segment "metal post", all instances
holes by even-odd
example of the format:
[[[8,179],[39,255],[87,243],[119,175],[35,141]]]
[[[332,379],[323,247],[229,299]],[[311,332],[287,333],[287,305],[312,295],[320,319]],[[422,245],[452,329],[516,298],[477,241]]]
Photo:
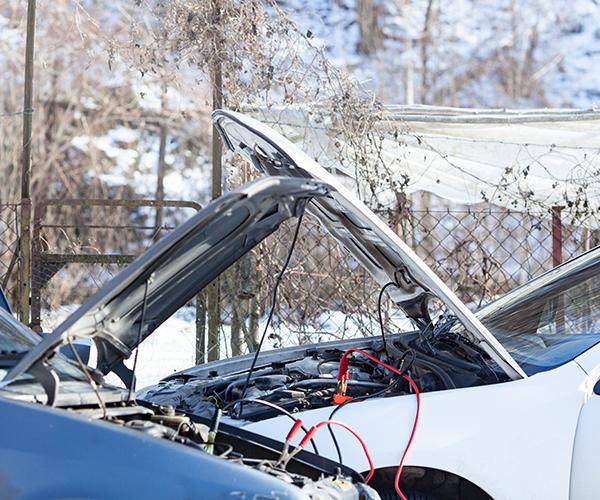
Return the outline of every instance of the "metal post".
[[[552,206],[552,255],[553,267],[560,265],[562,261],[562,228],[561,211],[563,207],[559,206]],[[563,332],[565,323],[564,310],[564,296],[560,293],[557,299],[555,317],[555,323],[557,332]]]
[[[207,295],[208,343],[207,361],[217,360],[220,356],[220,348],[219,335],[221,319],[220,288],[219,277],[209,285]],[[221,48],[221,33],[219,0],[212,0],[215,53],[212,55],[211,68],[213,110],[222,108],[223,104],[222,71],[221,60],[223,52]],[[212,188],[211,192],[213,200],[222,194],[222,147],[218,132],[213,125],[212,132]]]
[[[562,228],[561,211],[563,207],[559,206],[552,206],[552,257],[553,267],[559,266],[562,262]]]
[[[167,89],[165,88],[164,81],[161,81],[161,105],[159,137],[159,146],[157,166],[156,199],[160,201],[164,201],[164,179],[166,167],[166,161],[165,161],[167,137],[166,116],[166,95]],[[161,237],[161,231],[163,223],[163,207],[159,204],[156,209],[155,218],[155,227],[153,237],[153,241],[158,241]]]
[[[156,191],[156,198],[159,202],[164,200],[164,179],[166,167],[165,157],[166,151],[167,130],[165,125],[161,122],[160,131],[159,146]],[[163,208],[160,204],[156,209],[155,220],[155,227],[153,236],[153,240],[156,241],[160,240],[161,236],[163,221]]]
[[[36,0],[28,0],[25,64],[23,118],[23,151],[21,177],[21,233],[19,242],[20,264],[19,318],[25,323],[29,323],[31,266],[30,257],[30,246],[31,238],[30,234],[31,216],[30,181],[32,122],[32,112],[34,66],[33,62],[35,33],[35,18]]]

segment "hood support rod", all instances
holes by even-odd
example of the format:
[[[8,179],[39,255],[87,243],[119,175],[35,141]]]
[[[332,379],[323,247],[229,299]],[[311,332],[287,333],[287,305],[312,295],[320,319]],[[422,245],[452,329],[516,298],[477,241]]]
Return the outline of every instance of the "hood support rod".
[[[132,371],[131,379],[131,383],[129,386],[128,399],[131,403],[133,393],[135,389],[136,385],[136,380],[135,373],[136,371],[138,358],[140,345],[142,337],[142,331],[145,321],[145,315],[147,303],[149,283],[152,281],[153,275],[152,273],[145,281],[143,298],[140,322],[138,330],[138,334],[136,344],[136,349]]]

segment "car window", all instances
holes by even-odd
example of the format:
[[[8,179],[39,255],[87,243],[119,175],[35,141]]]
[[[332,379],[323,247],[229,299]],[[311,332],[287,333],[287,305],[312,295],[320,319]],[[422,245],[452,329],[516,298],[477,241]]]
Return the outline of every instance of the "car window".
[[[536,332],[539,335],[550,335],[559,336],[590,333],[595,334],[600,333],[599,328],[600,315],[599,304],[595,292],[600,286],[600,277],[594,276],[581,283],[559,293],[552,299],[545,303]]]
[[[41,341],[41,337],[19,322],[1,308],[0,310],[0,361],[2,361],[0,369],[0,381],[3,379],[11,365],[10,363],[17,362],[12,356],[25,353],[36,345]],[[60,353],[56,353],[49,362],[54,369],[61,380],[85,380],[85,376],[77,366],[70,362]],[[29,374],[25,374],[18,378],[25,381],[34,379]]]
[[[6,353],[27,351],[42,339],[33,332],[19,323],[6,312],[2,310],[0,313],[0,352]]]
[[[577,265],[570,265],[564,269],[549,273],[501,299],[488,310],[482,310],[479,316],[483,323],[503,345],[528,374],[553,368],[571,360],[600,341],[600,259],[582,258]]]

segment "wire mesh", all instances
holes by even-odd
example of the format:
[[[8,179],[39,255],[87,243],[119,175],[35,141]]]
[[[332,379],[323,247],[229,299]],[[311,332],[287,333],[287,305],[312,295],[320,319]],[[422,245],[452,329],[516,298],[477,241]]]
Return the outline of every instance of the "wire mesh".
[[[41,331],[46,315],[49,319],[44,326],[53,327],[61,315],[65,316],[77,305],[82,303],[160,238],[188,218],[200,207],[193,202],[142,200],[42,200],[35,207],[32,248],[32,315],[31,326]],[[159,210],[165,223],[157,227],[154,223]]]
[[[9,203],[0,205],[0,284],[5,292],[11,304],[16,304],[18,288],[19,272],[19,267],[20,263],[18,257],[19,233],[19,223],[20,205],[15,203]]]
[[[523,213],[485,204],[467,208],[449,204],[446,209],[425,209],[411,210],[404,215],[402,236],[415,251],[470,308],[474,310],[552,267],[552,222],[550,213],[540,212]],[[305,220],[292,260],[281,285],[273,321],[267,333],[266,349],[378,334],[377,299],[379,287],[348,253],[321,228],[316,220]],[[294,221],[290,221],[229,270],[221,279],[219,345],[221,358],[253,351],[263,331],[264,323],[272,301],[271,294],[277,275],[289,248]],[[562,252],[564,261],[583,252],[595,244],[594,233],[584,226],[562,223]],[[387,299],[383,302],[385,328],[395,332],[410,329],[412,325]],[[379,214],[393,227],[393,215],[386,211]]]

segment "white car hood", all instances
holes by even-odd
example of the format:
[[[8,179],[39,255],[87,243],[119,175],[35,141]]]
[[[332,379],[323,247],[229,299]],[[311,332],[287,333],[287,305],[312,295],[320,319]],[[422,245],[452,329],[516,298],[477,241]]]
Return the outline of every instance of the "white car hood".
[[[213,113],[213,121],[228,148],[244,157],[258,169],[270,176],[296,177],[321,181],[330,186],[329,196],[311,199],[306,209],[318,219],[328,232],[345,247],[370,274],[377,283],[382,286],[391,281],[399,285],[389,289],[391,297],[413,319],[422,325],[429,318],[426,308],[427,297],[432,295],[437,296],[462,323],[473,341],[486,351],[495,362],[513,379],[527,377],[522,369],[507,351],[465,305],[417,255],[376,215],[332,175],[288,140],[260,122],[242,114],[220,110]]]

